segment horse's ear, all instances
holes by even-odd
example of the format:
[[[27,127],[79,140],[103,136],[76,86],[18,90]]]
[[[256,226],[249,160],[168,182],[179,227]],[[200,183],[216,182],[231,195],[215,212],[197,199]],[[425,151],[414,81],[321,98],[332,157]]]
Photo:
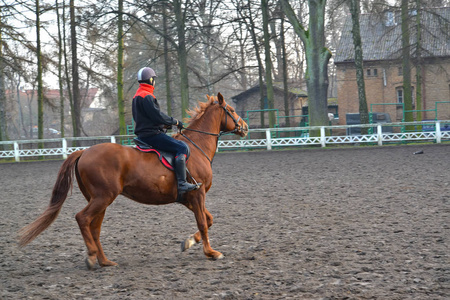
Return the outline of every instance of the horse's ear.
[[[224,101],[224,99],[221,93],[219,92],[217,96],[219,104],[222,105]]]
[[[208,100],[209,102],[210,100],[210,96],[207,94],[206,96]]]

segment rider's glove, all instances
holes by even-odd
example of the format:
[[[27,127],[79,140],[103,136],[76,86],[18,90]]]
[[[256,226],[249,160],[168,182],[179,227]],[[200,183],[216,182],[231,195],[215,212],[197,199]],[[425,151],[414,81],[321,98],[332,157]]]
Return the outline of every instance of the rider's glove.
[[[177,120],[177,125],[176,123],[177,128],[182,129],[183,127],[183,123],[181,121]]]

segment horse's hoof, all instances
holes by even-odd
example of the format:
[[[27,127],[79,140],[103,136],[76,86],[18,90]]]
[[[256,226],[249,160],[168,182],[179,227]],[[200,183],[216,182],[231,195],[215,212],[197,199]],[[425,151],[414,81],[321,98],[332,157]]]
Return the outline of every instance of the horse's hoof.
[[[220,260],[226,257],[221,253],[217,256],[213,256],[212,259],[213,260]]]
[[[196,242],[193,236],[190,236],[190,237],[186,239],[186,240],[181,243],[181,251],[183,252],[190,248],[191,247],[196,244]]]
[[[112,261],[108,260],[106,261],[105,261],[101,263],[99,263],[101,267],[115,266],[119,265],[118,264]]]
[[[96,262],[95,260],[91,260],[88,256],[88,258],[86,258],[85,262],[88,269],[89,270],[93,270]]]

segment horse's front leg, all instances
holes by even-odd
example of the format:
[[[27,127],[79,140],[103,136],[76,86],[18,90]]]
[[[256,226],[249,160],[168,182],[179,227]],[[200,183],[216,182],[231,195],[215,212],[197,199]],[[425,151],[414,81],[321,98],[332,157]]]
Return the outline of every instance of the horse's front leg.
[[[204,254],[209,258],[215,259],[221,259],[224,257],[223,254],[219,252],[212,249],[210,245],[208,234],[209,223],[212,224],[212,216],[207,210],[205,206],[205,191],[201,190],[194,194],[189,200],[192,206],[192,210],[196,218],[197,224],[203,245]],[[194,234],[194,241],[197,234]],[[208,223],[208,217],[211,220]]]
[[[201,235],[200,231],[198,231],[194,234],[193,234],[186,239],[186,240],[181,243],[181,251],[183,252],[185,251],[194,245],[200,242],[201,240]],[[208,228],[210,228],[212,226],[213,222],[213,217],[207,209],[205,207],[205,212]],[[191,210],[192,210],[192,207],[186,206]]]

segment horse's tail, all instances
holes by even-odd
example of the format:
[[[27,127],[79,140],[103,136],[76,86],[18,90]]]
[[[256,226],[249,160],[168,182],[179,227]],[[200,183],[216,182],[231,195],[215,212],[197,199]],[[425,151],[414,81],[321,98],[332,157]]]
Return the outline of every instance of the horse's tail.
[[[73,186],[73,176],[76,165],[84,150],[80,150],[73,153],[65,160],[59,171],[56,182],[54,186],[50,202],[46,210],[32,223],[22,228],[19,232],[19,246],[24,247],[50,226],[57,217],[65,200],[66,200],[69,190],[71,190]]]

